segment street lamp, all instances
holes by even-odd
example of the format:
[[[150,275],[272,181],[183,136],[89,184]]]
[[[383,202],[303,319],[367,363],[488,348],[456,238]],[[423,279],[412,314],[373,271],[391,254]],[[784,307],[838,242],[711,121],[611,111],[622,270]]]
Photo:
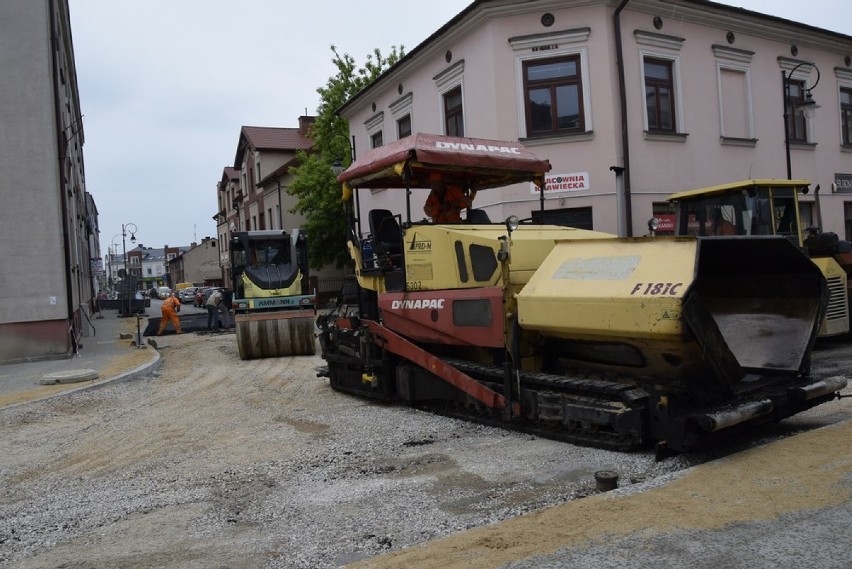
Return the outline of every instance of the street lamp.
[[[135,234],[138,230],[137,226],[131,222],[126,224],[122,224],[122,240],[123,250],[125,279],[129,278],[126,248],[126,242],[125,240],[127,232],[129,231],[131,236],[131,244],[136,242]],[[129,316],[131,311],[131,301],[130,296],[129,283],[125,283],[124,288],[126,292],[128,301],[127,311],[124,316]]]
[[[792,179],[791,167],[790,144],[790,128],[791,110],[793,110],[793,101],[790,95],[790,84],[795,73],[799,68],[806,65],[812,67],[817,73],[816,81],[808,88],[802,87],[801,90],[804,94],[802,100],[796,99],[798,103],[794,109],[793,118],[795,118],[795,112],[801,109],[803,116],[809,120],[813,119],[816,109],[820,107],[814,100],[811,92],[819,82],[820,78],[820,73],[816,64],[809,62],[801,62],[792,68],[789,74],[784,70],[782,70],[782,78],[784,113],[785,145],[786,159],[787,179]]]
[[[113,269],[115,268],[115,261],[114,257],[117,252],[117,245],[116,240],[119,234],[113,236],[108,249],[108,284],[111,290],[115,283],[114,273]]]
[[[355,153],[354,134],[351,141],[341,133],[333,134],[328,143],[329,154],[333,153],[335,157],[331,167],[332,172],[336,178],[345,171],[346,167],[344,164],[342,154],[343,150],[348,150],[350,164],[355,161]],[[358,189],[354,189],[354,206],[351,213],[354,221],[357,223],[357,229],[359,236],[361,232]],[[344,148],[340,145],[335,143],[339,140],[342,140],[346,147]]]

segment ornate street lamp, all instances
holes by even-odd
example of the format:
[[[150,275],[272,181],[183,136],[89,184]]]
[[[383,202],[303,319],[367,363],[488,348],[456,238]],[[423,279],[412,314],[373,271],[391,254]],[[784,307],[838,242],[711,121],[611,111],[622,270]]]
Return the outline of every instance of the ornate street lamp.
[[[137,226],[132,223],[122,224],[122,239],[124,263],[124,279],[128,279],[129,276],[126,249],[126,243],[125,239],[128,231],[132,237],[130,239],[132,244],[136,242],[135,234],[138,230]],[[130,287],[129,283],[125,283],[124,287],[127,297],[128,302],[127,305],[127,310],[124,315],[129,317],[131,310],[131,306]]]
[[[782,70],[782,85],[783,89],[785,146],[786,158],[787,179],[792,179],[791,167],[790,144],[790,131],[791,109],[793,109],[793,100],[790,95],[790,84],[795,73],[801,66],[809,66],[816,70],[817,75],[816,80],[809,88],[802,87],[803,96],[803,100],[796,99],[797,104],[794,110],[792,119],[795,119],[795,114],[800,110],[806,119],[811,120],[815,114],[815,110],[820,106],[814,101],[811,91],[818,85],[820,78],[820,73],[818,68],[814,63],[808,62],[801,62],[791,69],[789,74],[784,70]]]

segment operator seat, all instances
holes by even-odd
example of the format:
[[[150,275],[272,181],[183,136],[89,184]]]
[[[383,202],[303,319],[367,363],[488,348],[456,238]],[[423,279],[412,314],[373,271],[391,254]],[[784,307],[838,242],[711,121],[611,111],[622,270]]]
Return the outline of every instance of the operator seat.
[[[481,209],[468,209],[467,214],[467,219],[468,223],[475,224],[490,224],[491,222],[489,217],[486,211]]]
[[[368,214],[369,227],[374,239],[374,251],[378,259],[388,258],[392,264],[397,265],[401,264],[402,238],[400,226],[396,218],[389,210],[383,209],[371,209]]]

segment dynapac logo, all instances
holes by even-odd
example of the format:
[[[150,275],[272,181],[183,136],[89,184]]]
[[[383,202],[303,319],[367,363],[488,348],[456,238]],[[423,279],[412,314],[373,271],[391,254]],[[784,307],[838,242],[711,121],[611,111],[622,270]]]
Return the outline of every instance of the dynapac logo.
[[[484,145],[480,144],[460,143],[444,141],[436,141],[436,148],[443,149],[485,152],[507,154],[520,154],[520,148],[518,147]]]
[[[410,251],[423,252],[431,252],[432,245],[431,240],[424,238],[415,232],[410,243],[409,248]]]
[[[397,310],[438,309],[444,309],[445,299],[441,298],[442,299],[427,299],[405,300],[393,300],[391,304],[391,310]]]

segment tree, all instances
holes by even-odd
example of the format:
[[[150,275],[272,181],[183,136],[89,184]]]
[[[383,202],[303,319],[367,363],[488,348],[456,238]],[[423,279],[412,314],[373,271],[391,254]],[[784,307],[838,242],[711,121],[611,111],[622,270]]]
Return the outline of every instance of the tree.
[[[335,46],[330,46],[334,56],[332,60],[337,69],[337,74],[329,78],[325,86],[317,89],[321,100],[311,132],[313,147],[309,152],[298,152],[299,165],[290,170],[294,177],[289,190],[298,200],[291,212],[304,214],[306,218],[305,227],[309,238],[310,266],[316,270],[331,263],[340,269],[350,260],[346,246],[347,218],[345,214],[340,185],[332,172],[332,164],[339,159],[344,167],[348,167],[351,161],[351,145],[347,121],[334,113],[337,109],[404,56],[404,47],[397,48],[393,46],[389,55],[385,58],[377,47],[368,57],[364,67],[358,68],[354,59],[348,54],[340,55]]]

